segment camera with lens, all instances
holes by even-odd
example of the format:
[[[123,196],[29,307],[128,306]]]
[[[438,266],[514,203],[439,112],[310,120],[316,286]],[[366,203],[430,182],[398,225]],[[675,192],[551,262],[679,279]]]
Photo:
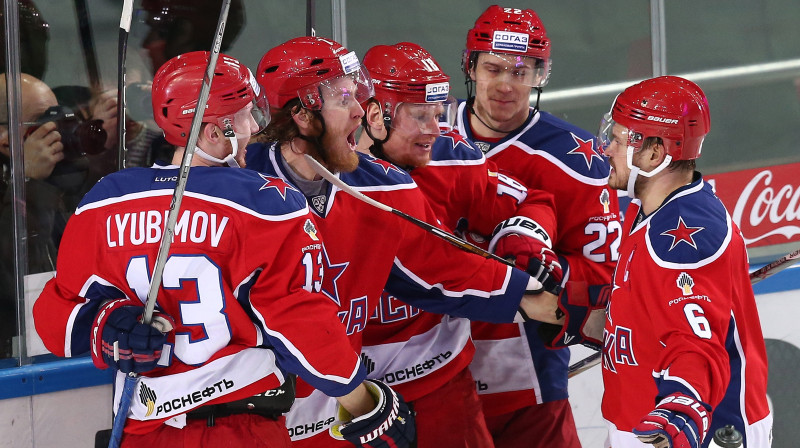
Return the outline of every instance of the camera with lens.
[[[49,107],[29,129],[26,136],[33,132],[40,126],[48,122],[56,122],[56,130],[60,133],[63,150],[66,159],[73,159],[88,154],[98,154],[104,151],[107,133],[103,128],[103,120],[84,120],[78,117],[69,107],[58,105]]]

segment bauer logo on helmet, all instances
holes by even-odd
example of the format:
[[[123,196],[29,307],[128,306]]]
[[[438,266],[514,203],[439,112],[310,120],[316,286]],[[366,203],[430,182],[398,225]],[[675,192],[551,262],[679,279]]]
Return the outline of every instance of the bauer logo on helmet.
[[[652,121],[659,122],[666,124],[678,124],[679,121],[676,119],[672,119],[650,115],[647,118],[648,121]]]

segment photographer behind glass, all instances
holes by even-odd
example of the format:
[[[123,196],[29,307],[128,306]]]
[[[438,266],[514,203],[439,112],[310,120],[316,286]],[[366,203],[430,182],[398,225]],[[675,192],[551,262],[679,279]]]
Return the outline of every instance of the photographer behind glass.
[[[66,220],[72,213],[79,197],[85,192],[87,162],[85,155],[102,151],[106,136],[99,121],[81,121],[67,108],[59,106],[52,90],[41,80],[23,73],[21,77],[21,132],[23,136],[23,160],[25,180],[25,210],[27,226],[26,238],[28,259],[26,274],[54,271],[57,250]],[[10,340],[15,334],[14,290],[15,268],[14,264],[13,215],[8,110],[5,74],[0,74],[0,168],[2,172],[0,179],[0,246],[0,358],[10,356]]]
[[[23,161],[25,175],[28,234],[29,273],[52,271],[55,265],[55,255],[64,222],[74,209],[75,197],[85,193],[86,166],[85,155],[98,153],[104,150],[106,135],[99,120],[82,121],[69,109],[59,105],[51,89],[43,82],[34,77],[23,73],[21,77]],[[6,75],[0,75],[0,159],[2,166],[2,181],[0,185],[3,200],[0,221],[0,231],[11,230],[11,182],[10,149],[7,116]],[[6,244],[0,243],[1,254],[9,259],[13,259],[5,249]]]

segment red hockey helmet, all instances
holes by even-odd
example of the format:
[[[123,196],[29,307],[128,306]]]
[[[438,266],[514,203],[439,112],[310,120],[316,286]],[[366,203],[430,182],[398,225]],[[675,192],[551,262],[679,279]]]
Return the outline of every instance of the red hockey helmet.
[[[304,108],[314,110],[322,109],[325,98],[333,94],[357,100],[361,104],[373,95],[372,83],[368,75],[362,68],[356,55],[335,41],[318,37],[307,36],[292,39],[269,50],[260,60],[257,70],[257,80],[267,93],[268,100],[272,107],[282,108],[292,99],[299,98]],[[343,89],[337,82],[343,78],[350,78],[356,85],[351,89]]]
[[[478,52],[487,52],[497,55],[509,55],[515,57],[527,56],[537,60],[536,67],[540,72],[536,79],[535,87],[542,87],[546,84],[549,77],[550,65],[550,41],[546,34],[545,28],[538,16],[533,10],[503,7],[492,5],[483,12],[476,21],[472,29],[468,31],[465,50],[462,61],[462,69],[468,78],[476,60]]]
[[[428,108],[434,116],[439,115],[451,126],[455,117],[457,104],[449,94],[450,87],[449,78],[441,69],[430,53],[417,44],[406,42],[402,42],[394,45],[377,45],[368,50],[364,57],[364,65],[372,79],[375,90],[375,98],[381,106],[385,117],[394,118],[398,106],[403,103],[416,104],[420,112]],[[444,111],[432,106],[444,105]],[[414,115],[418,117],[423,117],[419,114]]]
[[[649,137],[660,137],[669,156],[674,160],[691,160],[700,157],[703,140],[710,129],[709,105],[706,96],[697,84],[683,78],[672,76],[663,76],[643,81],[626,89],[618,95],[610,112],[605,115],[598,140],[604,151],[610,142],[610,133],[615,123],[627,128],[628,147],[635,151],[640,149],[645,139]]]
[[[160,68],[154,77],[152,91],[152,101],[155,121],[164,132],[167,142],[177,146],[183,146],[187,144],[191,125],[210,53],[202,51],[183,54],[171,59]],[[269,122],[267,102],[249,69],[237,60],[224,54],[220,54],[214,72],[214,76],[202,122],[217,124],[224,129],[228,126],[232,126],[233,118],[250,104],[254,104],[251,113],[261,131]]]

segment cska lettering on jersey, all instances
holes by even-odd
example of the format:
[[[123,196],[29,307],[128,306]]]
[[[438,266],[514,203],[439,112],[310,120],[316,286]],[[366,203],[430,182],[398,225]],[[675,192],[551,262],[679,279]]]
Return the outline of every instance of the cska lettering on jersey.
[[[109,215],[106,220],[106,241],[109,248],[137,246],[144,244],[158,244],[162,238],[169,211],[148,210],[146,211]],[[201,211],[184,210],[176,222],[173,241],[188,242],[202,244],[208,244],[212,247],[218,246],[229,221],[229,217]]]
[[[604,340],[603,357],[603,368],[616,373],[616,364],[622,364],[634,366],[638,365],[632,344],[633,338],[633,331],[629,328],[618,326],[614,326],[614,332],[609,332],[608,329],[604,329],[603,340]]]
[[[381,296],[379,307],[374,312],[370,319],[376,319],[385,324],[409,319],[419,314],[420,309],[407,304],[394,297],[394,296],[384,291]]]
[[[368,313],[368,300],[366,296],[350,300],[349,311],[339,311],[338,316],[340,320],[345,327],[347,335],[351,335],[358,332],[363,332],[369,318]]]

